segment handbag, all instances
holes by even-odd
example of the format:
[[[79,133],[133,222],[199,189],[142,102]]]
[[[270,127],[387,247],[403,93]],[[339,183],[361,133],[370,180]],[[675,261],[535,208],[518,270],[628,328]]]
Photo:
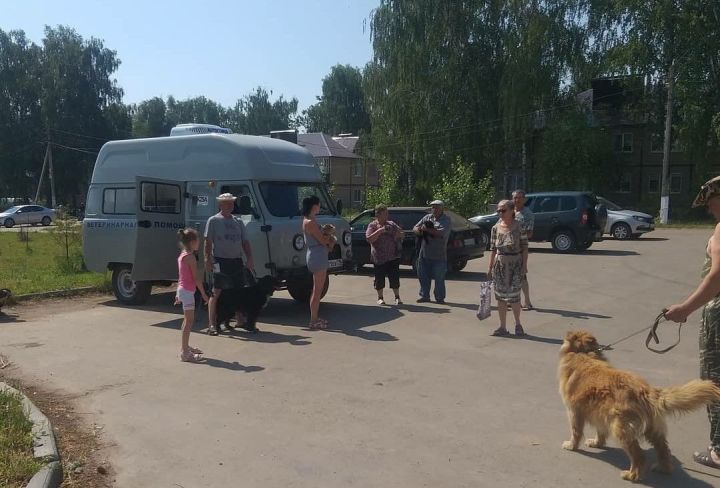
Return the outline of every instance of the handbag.
[[[483,320],[489,318],[491,314],[492,281],[484,281],[480,283],[480,297],[479,304],[476,316],[479,320]]]

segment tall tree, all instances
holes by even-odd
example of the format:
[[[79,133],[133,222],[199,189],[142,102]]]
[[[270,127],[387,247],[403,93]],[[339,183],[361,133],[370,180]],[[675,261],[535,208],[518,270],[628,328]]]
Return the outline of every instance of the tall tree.
[[[253,135],[266,135],[271,131],[296,128],[298,124],[297,116],[298,100],[294,98],[287,100],[281,95],[274,101],[269,100],[272,93],[259,86],[255,91],[248,94],[241,98],[232,109],[228,110],[227,117],[229,126],[236,132]]]
[[[369,132],[370,128],[370,120],[366,109],[362,84],[363,78],[361,70],[349,65],[335,65],[323,80],[322,87],[322,96],[318,97],[318,103],[311,106],[303,113],[305,126],[308,132],[322,132],[334,135],[345,133],[359,134]]]

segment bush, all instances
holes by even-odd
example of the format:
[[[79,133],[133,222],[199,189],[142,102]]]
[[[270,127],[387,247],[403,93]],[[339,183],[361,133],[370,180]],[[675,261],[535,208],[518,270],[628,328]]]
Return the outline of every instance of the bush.
[[[484,177],[477,181],[474,174],[474,168],[472,164],[465,162],[459,157],[447,173],[443,175],[439,184],[433,187],[433,197],[443,200],[447,207],[466,217],[470,217],[487,211],[490,204],[494,203],[495,195],[493,187],[492,175],[489,171]]]

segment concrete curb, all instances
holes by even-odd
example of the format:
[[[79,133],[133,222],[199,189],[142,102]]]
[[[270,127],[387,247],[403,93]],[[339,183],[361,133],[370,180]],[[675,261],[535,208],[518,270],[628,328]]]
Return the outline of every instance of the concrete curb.
[[[29,488],[54,488],[59,487],[63,479],[62,467],[60,462],[60,458],[52,428],[49,420],[25,395],[3,382],[0,382],[0,391],[7,391],[19,395],[22,399],[24,407],[33,425],[32,431],[33,439],[33,454],[35,458],[46,463],[44,467],[34,475],[27,486]]]

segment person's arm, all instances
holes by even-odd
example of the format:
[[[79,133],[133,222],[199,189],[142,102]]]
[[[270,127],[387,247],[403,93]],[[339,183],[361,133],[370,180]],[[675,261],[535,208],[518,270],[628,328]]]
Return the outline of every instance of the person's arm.
[[[522,270],[523,274],[527,274],[528,268],[527,266],[528,262],[528,252],[529,254],[528,245],[528,238],[526,233],[521,227],[520,232],[520,240],[522,259]]]
[[[381,227],[372,222],[368,226],[366,233],[366,238],[370,244],[373,244],[382,234],[385,231],[384,227]]]
[[[720,293],[720,224],[718,224],[715,229],[712,239],[711,259],[712,263],[710,270],[697,288],[684,302],[670,306],[665,313],[665,317],[669,320],[677,322],[682,322],[686,321],[688,316]]]
[[[332,240],[327,236],[325,236],[316,224],[316,223],[306,218],[303,223],[303,229],[305,233],[310,235],[316,239],[320,243],[327,247]]]
[[[440,237],[444,238],[450,234],[451,228],[451,223],[448,217],[444,219],[438,219],[435,229],[429,229],[430,234],[436,237]],[[443,220],[445,222],[443,225]]]
[[[205,271],[208,272],[213,272],[213,261],[212,256],[213,244],[213,240],[214,234],[213,227],[210,219],[207,220],[204,236],[204,249]]]
[[[532,239],[534,228],[534,222],[535,218],[533,213],[529,211],[528,210],[528,214],[526,218],[526,227],[525,227],[527,238],[528,240]]]
[[[418,235],[422,235],[423,231],[424,231],[428,230],[426,229],[424,224],[427,219],[427,216],[424,216],[413,228],[414,233]]]
[[[209,299],[205,291],[201,276],[198,270],[197,261],[193,254],[187,254],[182,260],[189,266],[194,281],[205,303],[209,302]]]
[[[246,264],[248,268],[252,271],[254,271],[255,267],[250,241],[243,239],[242,242],[242,246],[244,253],[246,257]]]
[[[492,279],[492,272],[497,255],[497,249],[495,244],[496,238],[496,229],[494,226],[491,231],[490,246],[491,253],[488,268],[487,277],[489,280]]]

